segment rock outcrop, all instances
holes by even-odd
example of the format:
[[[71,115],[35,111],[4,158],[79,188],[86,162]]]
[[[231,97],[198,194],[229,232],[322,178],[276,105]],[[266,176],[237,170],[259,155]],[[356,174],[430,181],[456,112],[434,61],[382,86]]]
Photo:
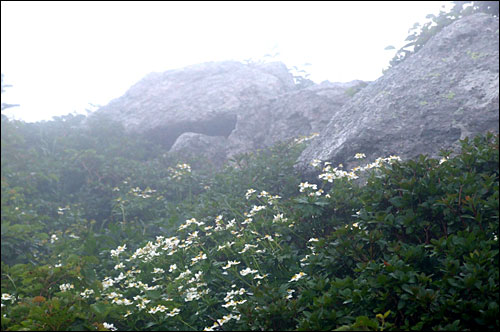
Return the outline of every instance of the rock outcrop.
[[[291,90],[294,86],[293,77],[289,74],[284,65],[277,64],[259,67],[253,67],[232,61],[205,63],[162,73],[152,73],[130,88],[123,96],[112,101],[97,112],[105,114],[122,123],[127,130],[142,133],[146,133],[168,147],[172,146],[177,138],[184,132],[193,132],[213,136],[229,136],[235,127],[237,119],[253,109],[264,106],[267,101],[281,93]]]
[[[293,76],[284,64],[276,62],[253,65],[231,61],[206,63],[161,73],[152,73],[129,89],[124,95],[112,101],[97,112],[123,124],[127,130],[145,135],[181,155],[206,157],[218,166],[228,158],[236,154],[266,147],[280,141],[320,131],[328,122],[332,116],[352,95],[352,91],[367,84],[359,81],[348,83],[332,83],[328,82],[303,88],[295,84]]]
[[[423,153],[436,158],[440,150],[456,147],[458,140],[465,137],[499,129],[499,19],[486,14],[474,14],[457,20],[430,39],[424,47],[372,83],[357,81],[346,83],[325,82],[309,86],[295,84],[294,78],[284,64],[277,62],[258,64],[245,64],[234,61],[204,63],[180,69],[150,74],[129,89],[124,96],[117,98],[96,112],[121,122],[128,131],[142,134],[183,156],[207,157],[216,167],[236,154],[266,147],[287,139],[319,132],[320,136],[313,140],[297,161],[296,168],[307,176],[313,172],[310,162],[314,159],[350,166],[356,153],[364,153],[369,161],[395,154],[407,160]]]
[[[328,124],[332,116],[359,90],[366,86],[366,82],[357,80],[345,83],[334,83],[326,81],[300,90],[287,93],[281,96],[269,104],[268,108],[269,118],[269,128],[268,133],[264,140],[264,145],[269,146],[281,141],[303,135],[308,135],[312,133],[319,132]]]
[[[353,164],[355,153],[365,153],[368,161],[372,161],[378,157],[397,155],[404,159],[415,157],[420,154],[426,154],[432,157],[437,157],[440,150],[456,147],[459,139],[490,131],[499,132],[499,19],[485,14],[475,14],[456,21],[431,38],[423,48],[402,63],[386,72],[385,75],[370,84],[343,105],[340,111],[334,113],[325,129],[319,135],[303,152],[296,165],[299,170],[306,174],[312,174],[313,170],[309,163],[314,159],[331,162],[335,165],[341,163],[348,167]]]

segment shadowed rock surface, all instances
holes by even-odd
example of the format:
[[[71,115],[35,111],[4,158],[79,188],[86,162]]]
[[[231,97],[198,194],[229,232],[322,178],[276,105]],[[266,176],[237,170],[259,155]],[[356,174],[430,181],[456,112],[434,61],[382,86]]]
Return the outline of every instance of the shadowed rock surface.
[[[348,167],[353,164],[356,152],[365,153],[368,161],[372,161],[379,157],[397,155],[405,159],[415,157],[422,153],[436,158],[440,150],[455,147],[459,139],[490,131],[499,132],[499,19],[485,14],[475,14],[456,21],[429,40],[421,50],[397,66],[392,68],[381,77],[358,93],[333,115],[328,124],[320,134],[303,152],[296,165],[301,172],[309,175],[314,171],[310,164],[313,159],[333,162],[333,166],[341,162]]]
[[[203,158],[197,163],[202,163],[206,160],[213,163],[216,168],[220,168],[227,158],[227,139],[223,136],[210,136],[197,133],[187,132],[180,135],[176,140],[170,151],[187,158],[191,160],[196,160],[197,156]],[[193,165],[191,166],[198,167],[202,165]]]

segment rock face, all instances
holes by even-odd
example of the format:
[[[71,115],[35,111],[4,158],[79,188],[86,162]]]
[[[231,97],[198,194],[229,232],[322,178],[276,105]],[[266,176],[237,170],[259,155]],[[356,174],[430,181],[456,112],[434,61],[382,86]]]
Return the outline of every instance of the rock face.
[[[264,146],[269,146],[281,141],[300,135],[308,135],[312,133],[319,132],[326,126],[333,115],[360,89],[368,84],[362,81],[354,81],[346,83],[334,83],[326,81],[318,85],[314,85],[304,89],[284,94],[269,104],[268,108],[269,118],[269,132],[264,141]]]
[[[299,170],[306,174],[311,174],[313,170],[309,163],[314,159],[332,162],[334,166],[340,162],[346,166],[353,165],[355,153],[365,153],[368,161],[372,161],[378,157],[397,155],[404,159],[415,157],[419,154],[426,154],[436,158],[441,149],[453,148],[464,137],[490,131],[499,132],[499,19],[485,14],[475,14],[456,21],[436,35],[418,52],[369,85],[344,104],[340,111],[334,113],[325,129],[319,135],[303,152],[296,165]]]
[[[269,146],[279,141],[320,131],[328,122],[332,116],[350,97],[349,92],[354,88],[363,86],[365,82],[357,81],[349,83],[324,83],[300,89],[284,64],[277,62],[256,65],[244,64],[233,61],[205,63],[176,70],[150,74],[129,89],[123,96],[112,101],[96,112],[122,123],[128,131],[141,133],[181,155],[207,157],[217,165],[233,155]]]
[[[197,133],[187,132],[180,135],[176,140],[170,151],[178,154],[182,156],[187,157],[191,160],[196,160],[198,156],[204,158],[197,162],[202,163],[207,160],[213,164],[216,168],[220,168],[227,158],[227,139],[223,136],[210,136]],[[201,164],[191,165],[195,167],[201,166]]]
[[[127,130],[144,133],[169,147],[173,145],[178,136],[185,132],[194,132],[211,136],[229,136],[235,127],[238,118],[279,94],[294,88],[293,77],[289,75],[285,67],[278,64],[263,66],[258,68],[244,65],[237,62],[228,61],[218,63],[214,62],[201,64],[177,70],[172,70],[162,73],[151,73],[128,90],[125,95],[112,101],[97,112],[104,113],[123,124]]]

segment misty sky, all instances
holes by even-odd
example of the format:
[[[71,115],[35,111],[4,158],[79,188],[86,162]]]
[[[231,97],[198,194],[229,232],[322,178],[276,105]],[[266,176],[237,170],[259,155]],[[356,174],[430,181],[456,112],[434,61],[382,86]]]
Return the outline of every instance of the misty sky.
[[[383,49],[390,44],[398,48],[404,45],[408,30],[416,22],[425,22],[427,13],[437,14],[445,2],[422,1],[408,2],[181,2],[17,2],[1,1],[1,70],[5,77],[5,83],[14,85],[2,95],[2,102],[22,104],[3,112],[10,117],[27,121],[49,120],[54,116],[76,112],[84,114],[90,103],[104,105],[123,94],[131,86],[150,72],[159,72],[208,61],[262,59],[267,54],[278,55],[273,59],[283,61],[289,68],[295,66],[306,70],[312,80],[318,83],[322,81],[343,82],[356,79],[376,80],[396,52]]]

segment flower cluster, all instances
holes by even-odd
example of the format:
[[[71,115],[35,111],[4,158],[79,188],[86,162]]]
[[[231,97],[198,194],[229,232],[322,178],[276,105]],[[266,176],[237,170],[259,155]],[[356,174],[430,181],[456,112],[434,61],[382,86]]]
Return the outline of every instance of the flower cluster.
[[[360,178],[359,177],[356,172],[360,172],[375,168],[381,167],[385,163],[392,163],[395,161],[401,161],[400,157],[392,155],[386,158],[378,158],[372,163],[368,164],[364,166],[356,166],[349,172],[339,169],[343,167],[341,163],[338,167],[332,168],[330,161],[324,163],[323,173],[318,176],[318,178],[331,183],[336,179],[345,178],[351,180]],[[362,153],[358,153],[353,158],[360,159],[367,157]]]
[[[249,274],[253,274],[258,273],[258,270],[253,270],[249,268],[247,268],[245,269],[240,271],[240,274],[243,276],[245,276]]]
[[[206,327],[202,330],[205,331],[214,331],[214,329],[220,326],[221,326],[227,322],[232,319],[239,320],[240,320],[241,316],[241,314],[237,315],[233,315],[231,312],[229,315],[223,316],[223,318],[221,319],[217,319],[211,327]]]
[[[171,178],[175,180],[180,180],[185,176],[191,173],[191,168],[189,164],[184,163],[182,164],[177,164],[175,169],[170,167],[168,169],[171,175]]]
[[[90,295],[94,294],[94,290],[90,289],[89,291],[89,289],[85,289],[84,291],[80,293],[80,296],[85,299],[91,298],[90,297]]]
[[[211,290],[207,288],[207,289],[200,291],[199,292],[198,287],[193,287],[188,289],[185,295],[185,301],[187,302],[200,299],[202,295],[209,294],[207,293]]]
[[[248,201],[256,191],[257,190],[252,189],[248,189],[245,195],[245,197]]]
[[[320,135],[318,134],[320,133],[312,133],[312,134],[308,136],[304,136],[294,139],[294,143],[296,144],[300,144],[304,142],[308,141]]]
[[[195,218],[191,218],[191,219],[186,220],[184,224],[182,224],[179,228],[179,230],[182,230],[193,224],[195,224],[199,226],[201,226],[205,224],[204,222],[198,222]]]
[[[294,275],[289,281],[290,282],[297,281],[302,278],[302,277],[306,275],[307,274],[303,272],[299,272],[299,273]]]
[[[111,250],[111,257],[118,257],[121,253],[125,251],[126,247],[126,244],[122,245],[124,246],[120,246],[115,250]]]
[[[309,189],[317,190],[317,185],[315,184],[309,184],[308,182],[304,182],[299,184],[299,190],[300,192],[304,192],[305,190],[311,188]]]
[[[74,287],[74,285],[67,283],[65,284],[61,284],[59,287],[62,293],[63,292],[70,290],[68,289],[73,289]]]
[[[56,240],[57,242],[58,238],[56,234],[52,234],[51,236],[51,240],[50,241],[52,244],[55,243]]]
[[[67,206],[64,208],[58,207],[58,211],[57,212],[59,215],[63,215],[64,213],[64,211],[69,210],[71,209],[69,208],[71,207]]]
[[[200,251],[200,253],[195,257],[191,258],[191,265],[193,265],[198,262],[198,261],[207,259],[207,258],[206,254]]]
[[[124,318],[141,312],[153,315],[174,316],[181,313],[179,309],[172,309],[167,301],[177,303],[199,301],[212,291],[209,287],[199,261],[211,259],[221,267],[218,272],[230,280],[236,278],[252,287],[258,287],[270,273],[260,272],[258,260],[250,261],[250,255],[265,255],[279,248],[282,234],[277,231],[288,220],[281,211],[279,205],[274,204],[280,197],[263,190],[259,192],[250,188],[246,193],[245,198],[260,201],[251,205],[240,221],[238,217],[224,221],[222,215],[217,215],[214,221],[200,221],[195,218],[188,219],[177,228],[178,236],[167,237],[158,235],[155,241],[150,241],[138,248],[127,258],[121,259],[127,248],[126,244],[111,251],[111,257],[120,259],[114,265],[113,276],[106,276],[102,281],[102,293],[95,297],[96,301],[108,301],[112,304],[125,307],[121,315]],[[239,320],[239,306],[250,301],[250,297],[241,298],[242,295],[254,296],[243,288],[238,289],[233,285],[220,305],[232,313],[214,321],[214,325],[205,329],[218,329],[232,319]],[[268,214],[265,209],[273,212],[269,225],[278,224],[260,234],[253,224],[243,228],[244,222],[254,218],[258,221],[265,220]],[[147,297],[147,291],[153,290],[161,288],[164,295],[161,299]],[[143,272],[133,265],[157,262],[162,265],[151,266]],[[86,290],[80,293],[82,298],[90,299],[94,290]],[[210,237],[217,245],[209,247],[205,241]],[[134,188],[131,192],[143,195],[144,191]],[[133,289],[135,296],[128,298],[126,294],[130,294],[129,289]],[[303,276],[299,274],[290,281],[295,281]],[[218,251],[220,255],[211,256]],[[241,268],[234,267],[243,263]],[[236,240],[242,237],[247,239]],[[219,257],[224,257],[222,262]],[[150,283],[146,283],[145,277]]]
[[[332,168],[331,165],[327,164],[323,169],[323,173],[319,175],[319,179],[325,180],[331,183],[332,183],[334,179],[347,178],[350,180],[359,178],[358,177],[354,171],[349,172],[336,168],[338,167]]]
[[[104,328],[109,329],[107,330],[115,331],[117,330],[115,326],[113,325],[115,324],[110,324],[106,322],[103,323]]]
[[[316,168],[321,165],[321,160],[317,159],[313,159],[313,161],[309,164],[312,166]]]
[[[293,293],[296,291],[292,289],[287,289],[287,294],[286,299],[291,299],[293,297]]]
[[[156,190],[153,190],[148,187],[144,190],[142,190],[138,187],[134,188],[133,188],[128,192],[130,193],[137,197],[145,198],[149,198],[152,196],[149,194],[152,194],[156,192]]]
[[[302,192],[308,191],[308,196],[321,196],[324,192],[324,190],[322,189],[317,190],[317,185],[315,184],[311,184],[307,182],[304,182],[299,184],[299,191]]]
[[[366,157],[367,156],[363,153],[356,153],[354,157],[356,159],[361,159]]]
[[[7,293],[2,293],[1,299],[3,303],[3,301],[9,301],[13,302],[15,301],[15,297]],[[1,306],[2,307],[6,306],[2,303]]]
[[[228,261],[227,265],[226,263],[226,266],[221,267],[224,269],[227,269],[234,265],[236,265],[240,264],[240,261]]]
[[[280,214],[274,215],[273,217],[273,221],[272,221],[273,223],[280,222],[287,222],[288,220],[288,218],[285,218],[282,213]]]

